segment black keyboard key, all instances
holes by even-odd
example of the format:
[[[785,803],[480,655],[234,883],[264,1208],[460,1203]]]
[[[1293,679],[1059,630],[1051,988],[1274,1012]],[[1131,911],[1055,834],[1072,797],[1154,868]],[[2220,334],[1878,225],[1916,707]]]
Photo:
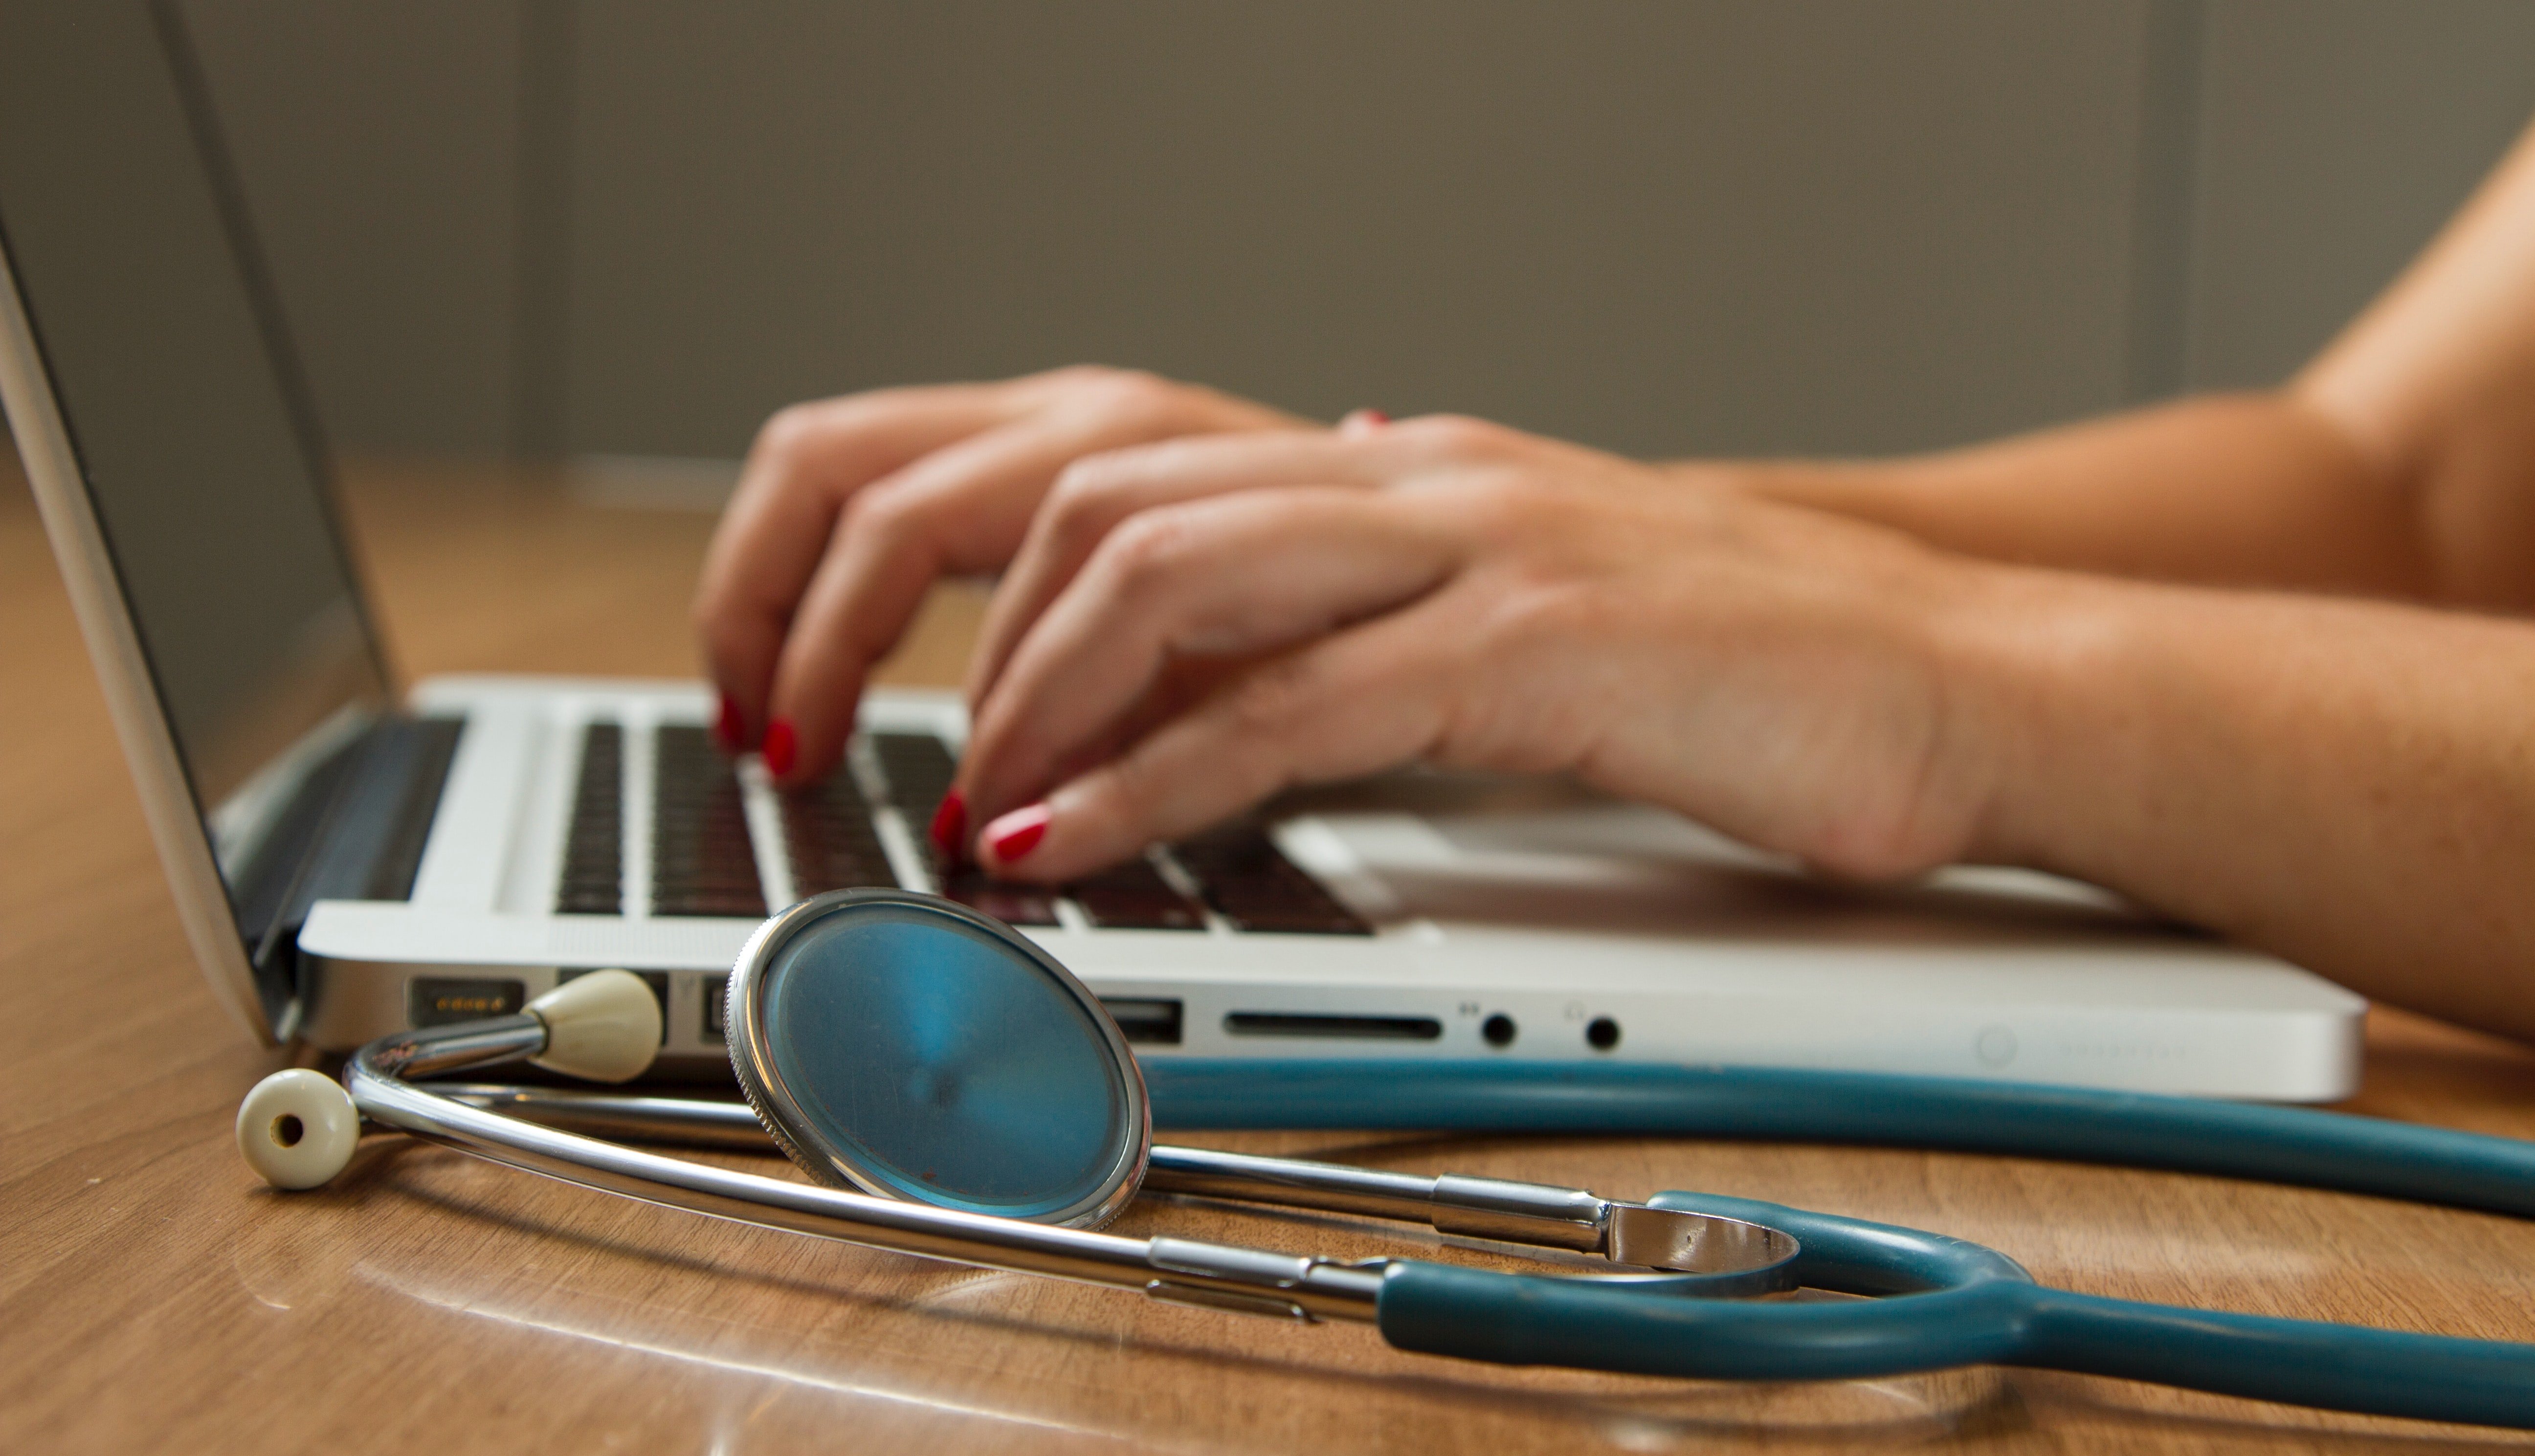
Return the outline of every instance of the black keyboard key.
[[[718,889],[679,890],[656,895],[652,907],[654,915],[673,917],[761,918],[766,915],[765,900],[756,888],[742,890]]]
[[[1243,821],[1172,847],[1175,858],[1198,881],[1206,904],[1244,932],[1335,935],[1372,935],[1372,928],[1330,895],[1280,852],[1260,824]]]
[[[858,887],[894,887],[897,881],[870,818],[871,810],[847,768],[839,767],[827,781],[786,794],[781,801],[786,855],[796,894],[804,897],[836,889]]]
[[[1132,929],[1201,931],[1206,926],[1202,910],[1171,886],[1148,861],[1137,860],[1067,886],[1066,893],[1077,902],[1092,925],[1106,929]]]
[[[593,722],[585,727],[570,827],[567,836],[555,910],[562,914],[617,915],[622,913],[623,738],[621,726],[608,722]]]
[[[922,733],[874,733],[868,738],[890,798],[919,839],[926,835],[935,810],[952,786],[957,762],[940,738]],[[930,868],[944,896],[1014,926],[1057,926],[1056,893],[1040,886],[992,880],[975,870],[950,867],[927,841],[924,846]]]
[[[947,876],[940,891],[948,898],[1015,926],[1058,926],[1054,893],[1040,886],[993,880],[972,871]]]
[[[941,740],[929,734],[878,733],[867,736],[890,799],[923,846],[937,878],[942,878],[946,868],[926,836],[936,810],[954,782],[957,762]]]
[[[910,815],[928,817],[951,786],[956,773],[956,761],[943,742],[932,734],[875,733],[868,736],[892,802]]]
[[[702,726],[663,726],[656,731],[653,815],[652,914],[659,916],[764,917],[768,913],[748,827],[741,786],[733,763],[713,748]]]

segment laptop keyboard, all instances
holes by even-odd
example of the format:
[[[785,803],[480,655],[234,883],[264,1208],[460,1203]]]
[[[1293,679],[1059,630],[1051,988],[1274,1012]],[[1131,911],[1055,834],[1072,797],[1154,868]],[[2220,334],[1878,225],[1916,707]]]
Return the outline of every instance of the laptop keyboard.
[[[1066,887],[1091,925],[1102,928],[1172,930],[1201,930],[1206,926],[1203,911],[1171,885],[1149,861],[1132,861]]]
[[[1056,889],[991,880],[974,869],[950,867],[926,844],[927,868],[943,894],[1016,926],[1057,926],[1059,900],[1071,900],[1088,924],[1103,929],[1203,932],[1210,909],[1237,932],[1369,936],[1372,929],[1284,856],[1257,822],[1240,822]],[[716,750],[702,726],[674,725],[656,729],[651,912],[655,915],[759,918],[768,913],[735,763]],[[784,852],[796,895],[897,883],[873,819],[874,809],[848,764],[820,784],[779,796]],[[587,727],[557,910],[577,914],[620,914],[622,809],[614,787],[622,778],[622,729],[610,722]],[[874,733],[864,739],[889,802],[918,836],[954,778],[957,763],[941,740],[925,733]]]
[[[1178,862],[1200,882],[1206,903],[1239,931],[1302,934],[1369,934],[1369,928],[1289,860],[1258,825],[1235,823],[1174,847]]]
[[[655,731],[651,909],[654,916],[702,916],[761,918],[769,914],[746,819],[742,789],[733,760],[716,751],[702,726],[662,726]]]
[[[957,763],[941,740],[929,734],[880,733],[867,735],[874,761],[910,829],[922,836],[935,809],[952,786]],[[1059,924],[1055,894],[1040,886],[993,881],[972,868],[950,866],[925,838],[922,846],[937,887],[946,896],[1016,926],[1053,926]]]
[[[872,809],[850,772],[838,772],[822,784],[782,795],[779,802],[787,860],[796,893],[803,896],[851,887],[894,887],[897,882],[872,819]]]
[[[556,908],[562,914],[617,915],[622,913],[622,729],[614,723],[592,723],[585,729],[570,830],[567,840]]]

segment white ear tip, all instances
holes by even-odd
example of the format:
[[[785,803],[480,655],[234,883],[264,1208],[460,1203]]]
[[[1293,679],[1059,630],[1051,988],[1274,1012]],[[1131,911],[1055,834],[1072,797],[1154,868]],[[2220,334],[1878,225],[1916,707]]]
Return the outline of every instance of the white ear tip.
[[[662,1040],[662,1012],[647,982],[625,970],[603,970],[577,977],[529,1002],[526,1009],[547,1023],[547,1050],[530,1060],[537,1065],[569,1075],[604,1082],[623,1082],[648,1070]]]
[[[359,1139],[358,1115],[349,1094],[337,1082],[314,1070],[292,1067],[260,1080],[243,1101],[236,1122],[236,1141],[248,1164],[274,1187],[296,1190],[324,1185],[349,1163]]]

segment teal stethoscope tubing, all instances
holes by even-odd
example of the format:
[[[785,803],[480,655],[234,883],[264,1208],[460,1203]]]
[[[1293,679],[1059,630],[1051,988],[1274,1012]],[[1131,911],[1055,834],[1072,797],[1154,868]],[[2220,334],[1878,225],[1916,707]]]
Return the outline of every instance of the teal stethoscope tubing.
[[[2036,1285],[2012,1260],[1986,1248],[1930,1234],[1738,1198],[1667,1192],[1650,1203],[1767,1223],[1803,1243],[1794,1277],[1804,1287],[1890,1297],[1862,1301],[1772,1303],[1653,1298],[1568,1279],[1499,1275],[1435,1263],[1399,1263],[1388,1270],[1378,1305],[1381,1332],[1399,1348],[1506,1364],[1545,1364],[1692,1378],[1800,1380],[1873,1377],[1981,1364],[2008,1365],[2144,1380],[2202,1391],[2358,1413],[2521,1427],[2535,1426],[2535,1347],[2104,1299]]]
[[[1834,1380],[1993,1363],[2139,1379],[2199,1390],[2350,1412],[2524,1427],[2535,1426],[2535,1346],[2134,1303],[2041,1287],[2007,1255],[1945,1236],[1708,1193],[1662,1193],[1648,1202],[1762,1223],[1794,1235],[1804,1246],[1794,1276],[1803,1286],[1886,1299],[1777,1304],[1658,1298],[1578,1282],[1403,1261],[1388,1270],[1379,1304],[1382,1333],[1401,1348],[1508,1364],[1545,1364],[1700,1378]],[[1144,1062],[1156,1125],[1184,1128],[1279,1127],[1674,1134],[1886,1144],[2077,1160],[2243,1178],[2535,1216],[2535,1144],[2311,1110],[1976,1080],[1790,1069],[1434,1062],[1362,1062],[1152,1060]]]
[[[2224,1176],[2535,1217],[2535,1143],[2337,1113],[2159,1095],[1959,1078],[1777,1068],[1453,1061],[1339,1062],[1142,1058],[1155,1127],[1175,1129],[1340,1129],[1687,1135],[1906,1146],[2089,1162]]]

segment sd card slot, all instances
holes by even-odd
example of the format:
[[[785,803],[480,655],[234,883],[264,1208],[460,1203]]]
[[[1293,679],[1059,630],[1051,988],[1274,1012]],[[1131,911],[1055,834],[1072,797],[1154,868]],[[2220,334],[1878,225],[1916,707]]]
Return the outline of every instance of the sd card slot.
[[[1430,1041],[1442,1037],[1442,1021],[1432,1017],[1248,1011],[1234,1011],[1224,1016],[1224,1030],[1231,1036],[1374,1040]]]

